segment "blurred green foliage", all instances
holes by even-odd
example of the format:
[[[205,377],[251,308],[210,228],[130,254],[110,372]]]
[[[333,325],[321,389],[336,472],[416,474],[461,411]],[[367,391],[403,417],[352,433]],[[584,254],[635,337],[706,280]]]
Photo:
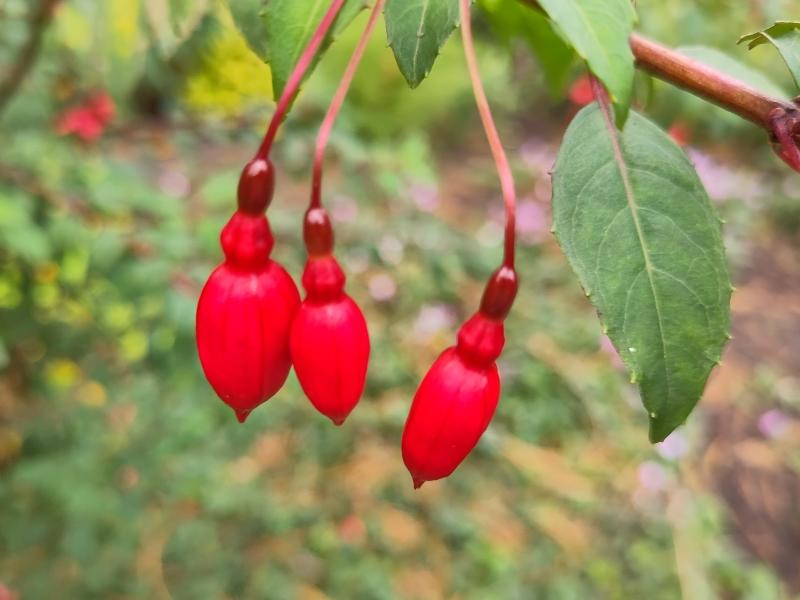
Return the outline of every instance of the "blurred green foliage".
[[[306,402],[294,379],[241,427],[203,380],[193,344],[194,310],[199,288],[220,256],[217,235],[232,209],[238,171],[255,147],[268,113],[269,71],[246,51],[223,9],[215,3],[69,0],[58,9],[38,63],[0,119],[0,555],[0,582],[25,598],[554,598],[676,598],[688,584],[726,598],[779,598],[781,584],[769,568],[745,558],[730,539],[727,518],[718,501],[685,479],[682,464],[646,445],[646,418],[603,344],[596,320],[548,232],[548,171],[555,149],[554,131],[567,121],[567,104],[550,100],[529,55],[495,45],[484,23],[481,59],[492,101],[500,109],[523,196],[522,290],[510,324],[503,362],[504,393],[496,419],[476,452],[450,480],[413,492],[399,454],[399,434],[416,381],[478,303],[482,283],[500,257],[499,197],[456,42],[449,43],[432,78],[410,93],[381,40],[374,39],[331,144],[326,199],[337,222],[337,251],[349,275],[349,290],[367,313],[374,345],[367,394],[345,427],[336,430]],[[362,16],[325,57],[286,125],[278,150],[279,190],[269,216],[277,237],[275,256],[297,277],[304,259],[299,234],[315,128],[351,49]],[[753,27],[740,3],[639,2],[649,29],[723,42],[738,22]],[[93,145],[56,134],[58,115],[97,88],[110,91],[118,113],[102,140]],[[0,64],[8,63],[25,34],[25,0],[2,2]],[[751,210],[735,202],[725,207],[734,243],[752,222]],[[661,487],[647,487],[642,468],[659,473]],[[695,445],[702,418],[681,435]],[[653,104],[663,107],[675,96],[665,91]],[[667,126],[673,111],[655,110]],[[697,567],[682,573],[680,560]]]

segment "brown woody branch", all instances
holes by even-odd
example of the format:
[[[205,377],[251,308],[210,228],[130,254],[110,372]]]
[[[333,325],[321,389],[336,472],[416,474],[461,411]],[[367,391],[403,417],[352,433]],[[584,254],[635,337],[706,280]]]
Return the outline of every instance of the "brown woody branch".
[[[646,38],[639,34],[633,33],[630,38],[630,44],[638,67],[658,78],[682,88],[702,98],[720,106],[770,131],[772,127],[773,114],[776,109],[789,113],[798,110],[797,105],[790,101],[774,98],[706,65]]]
[[[800,109],[797,98],[794,102],[772,97],[736,79],[635,33],[630,36],[630,44],[638,67],[661,79],[722,107],[763,128],[769,133],[777,154],[792,168],[800,173]]]
[[[35,62],[41,48],[44,32],[51,19],[56,6],[61,0],[42,0],[32,8],[28,20],[28,36],[25,42],[21,46],[17,55],[5,77],[0,80],[0,112],[2,112],[15,93]]]
[[[793,101],[775,98],[713,68],[653,41],[634,32],[630,38],[630,45],[635,58],[637,67],[664,81],[686,90],[739,116],[765,129],[771,135],[771,140],[779,146],[777,153],[791,166],[800,172],[800,98]],[[533,8],[541,10],[535,0],[520,0]]]

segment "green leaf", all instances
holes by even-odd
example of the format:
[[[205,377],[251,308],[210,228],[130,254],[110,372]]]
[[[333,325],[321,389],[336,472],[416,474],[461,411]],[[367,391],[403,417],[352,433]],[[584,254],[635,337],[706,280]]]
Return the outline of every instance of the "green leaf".
[[[553,211],[555,235],[601,318],[604,327],[639,387],[650,418],[650,440],[661,441],[685,420],[701,396],[708,377],[728,339],[731,290],[719,220],[691,163],[677,145],[655,125],[633,111],[621,133],[595,104],[580,112],[568,129],[554,171]]]
[[[780,53],[793,77],[796,84],[800,89],[800,21],[778,21],[770,28],[744,36],[739,40],[739,44],[746,42],[750,50],[762,44],[772,44]]]
[[[619,124],[623,125],[627,116],[632,96],[634,76],[634,58],[629,45],[629,38],[636,20],[636,14],[629,0],[538,0],[539,4],[557,26],[579,55],[587,61],[590,69],[603,83],[614,101]]]
[[[686,56],[716,69],[754,88],[773,96],[783,97],[788,93],[762,73],[754,69],[731,56],[715,48],[703,46],[684,46],[677,48],[677,51]]]
[[[394,53],[398,65],[410,87],[416,88],[430,72],[441,48],[460,21],[458,0],[388,0],[384,13],[386,25],[388,42]]]
[[[235,23],[250,47],[262,60],[267,61],[268,53],[267,43],[268,34],[264,18],[265,8],[267,0],[228,0],[229,9]]]
[[[276,98],[280,96],[294,67],[329,7],[330,3],[323,0],[268,0],[263,15],[267,37],[266,42],[267,57],[272,71],[274,93]],[[333,25],[330,33],[323,44],[319,56],[367,4],[366,0],[347,0]]]
[[[44,229],[34,222],[31,213],[31,198],[17,192],[11,192],[7,194],[0,194],[0,248],[5,250],[31,264],[37,264],[49,259],[52,253],[51,243]]]
[[[574,59],[574,52],[553,29],[551,23],[543,14],[516,3],[499,0],[480,0],[479,4],[488,17],[494,29],[505,39],[520,39],[525,42],[536,57],[542,69],[545,80],[554,96],[560,95],[564,89],[568,73]]]

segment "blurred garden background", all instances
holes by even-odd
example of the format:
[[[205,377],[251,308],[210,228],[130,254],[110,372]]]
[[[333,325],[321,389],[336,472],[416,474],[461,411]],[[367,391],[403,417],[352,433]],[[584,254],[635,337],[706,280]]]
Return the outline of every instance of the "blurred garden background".
[[[500,259],[503,214],[496,176],[475,109],[457,35],[448,44],[428,81],[409,91],[379,28],[331,139],[324,196],[335,219],[338,254],[349,276],[349,291],[367,314],[373,345],[366,395],[344,427],[338,429],[311,407],[292,375],[285,389],[241,425],[204,381],[193,340],[195,306],[202,283],[221,256],[217,235],[234,207],[238,174],[255,149],[273,108],[269,69],[249,50],[224,5],[213,0],[0,0],[0,600],[107,598],[268,599],[780,599],[800,596],[800,181],[771,152],[762,131],[645,76],[637,80],[637,104],[684,144],[726,222],[725,237],[737,291],[733,296],[734,336],[697,412],[664,443],[651,447],[640,401],[549,230],[550,169],[563,131],[581,100],[579,62],[567,81],[546,82],[525,38],[476,13],[481,67],[518,180],[521,287],[501,364],[504,388],[497,415],[476,451],[449,479],[414,491],[399,454],[400,433],[416,385],[433,359],[454,340],[457,325],[477,307],[483,282]],[[798,13],[796,0],[639,0],[640,30],[722,66],[727,58],[696,46],[713,46],[751,66],[739,76],[791,96],[790,77],[766,48],[752,53],[734,44],[738,35]],[[365,12],[333,45],[301,93],[277,145],[278,187],[269,215],[277,240],[274,255],[298,279],[304,259],[299,223],[309,195],[310,160],[317,127],[366,17]]]

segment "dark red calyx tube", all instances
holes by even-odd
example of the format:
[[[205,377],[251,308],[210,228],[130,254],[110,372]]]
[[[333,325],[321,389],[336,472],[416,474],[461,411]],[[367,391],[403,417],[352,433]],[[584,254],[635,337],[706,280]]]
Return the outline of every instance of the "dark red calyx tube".
[[[502,320],[506,318],[512,306],[518,291],[518,278],[516,272],[513,268],[504,265],[495,271],[490,278],[485,289],[480,306],[480,311],[489,318]]]
[[[240,422],[244,421],[252,410],[275,394],[284,384],[291,366],[289,339],[291,325],[300,303],[300,297],[294,282],[282,266],[269,258],[274,242],[266,216],[238,210],[221,232],[221,242],[225,256],[224,262],[214,270],[205,285],[199,299],[196,318],[196,337],[199,356],[206,377],[218,396],[233,409]]]
[[[334,244],[334,237],[333,230],[330,218],[326,210],[320,207],[313,207],[308,209],[305,214],[303,228],[303,235],[305,244],[310,257],[321,257],[330,255],[332,253]]]
[[[246,213],[255,215],[262,214],[270,204],[274,195],[275,181],[274,165],[269,159],[255,158],[246,164],[241,174],[237,190],[238,206],[240,210]]]
[[[496,361],[501,354],[505,343],[504,320],[510,309],[518,288],[518,281],[514,270],[508,267],[501,267],[492,276],[486,288],[480,310],[463,325],[459,331],[456,345],[447,349],[435,362],[423,380],[415,395],[403,433],[402,444],[403,459],[417,489],[425,482],[449,476],[463,461],[477,444],[493,417],[499,400],[500,382]]]
[[[293,322],[290,343],[292,361],[302,388],[316,409],[329,418],[337,425],[341,425],[360,400],[365,385],[370,349],[370,343],[366,322],[360,309],[344,291],[345,275],[335,259],[331,255],[318,257],[311,255],[308,260],[303,276],[303,285],[308,292]]]

